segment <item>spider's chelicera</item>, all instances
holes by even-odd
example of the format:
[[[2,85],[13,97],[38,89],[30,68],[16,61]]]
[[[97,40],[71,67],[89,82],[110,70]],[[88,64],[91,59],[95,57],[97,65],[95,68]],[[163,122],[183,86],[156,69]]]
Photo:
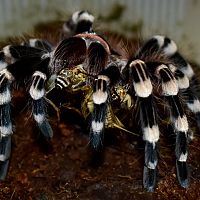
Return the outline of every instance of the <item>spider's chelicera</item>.
[[[149,191],[153,191],[156,184],[156,171],[158,160],[158,145],[160,133],[160,122],[157,111],[159,107],[157,99],[163,99],[167,105],[169,122],[171,125],[176,136],[175,150],[177,174],[178,180],[182,187],[188,187],[189,179],[187,162],[188,152],[188,141],[192,137],[187,118],[186,109],[190,110],[195,116],[200,127],[200,104],[197,93],[194,86],[196,85],[196,78],[191,67],[180,54],[174,41],[164,36],[156,35],[146,42],[132,55],[128,58],[121,55],[112,49],[112,45],[108,43],[105,39],[94,32],[92,28],[94,17],[86,11],[75,12],[70,19],[63,26],[63,40],[54,48],[51,44],[44,40],[32,39],[20,45],[11,45],[4,47],[0,53],[0,114],[1,118],[0,123],[0,133],[1,137],[0,148],[0,160],[3,164],[0,176],[3,180],[6,175],[11,148],[11,144],[12,126],[10,113],[11,93],[11,87],[14,82],[22,82],[25,80],[30,80],[29,94],[32,100],[32,109],[33,117],[41,133],[47,138],[51,138],[54,134],[46,117],[45,103],[46,85],[52,83],[53,87],[62,89],[67,88],[72,92],[81,88],[88,92],[83,100],[86,108],[82,111],[84,115],[90,115],[90,122],[89,135],[91,147],[96,150],[100,149],[103,145],[103,136],[104,128],[111,126],[109,123],[109,116],[111,116],[113,102],[119,99],[118,108],[125,109],[132,113],[131,115],[138,119],[145,144],[145,151],[143,182],[145,188]],[[127,126],[125,130],[130,129]]]

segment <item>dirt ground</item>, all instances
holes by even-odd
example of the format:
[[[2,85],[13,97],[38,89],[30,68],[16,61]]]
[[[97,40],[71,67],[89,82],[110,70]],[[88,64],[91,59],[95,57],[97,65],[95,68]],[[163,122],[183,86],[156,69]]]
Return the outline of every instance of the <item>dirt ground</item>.
[[[143,156],[144,149],[141,137],[132,137],[127,133],[121,132],[117,129],[111,130],[105,132],[105,150],[101,153],[92,153],[89,147],[89,141],[82,121],[75,116],[64,114],[63,121],[58,123],[55,112],[50,112],[49,119],[54,131],[54,135],[51,142],[44,142],[38,135],[38,131],[35,127],[29,112],[28,113],[27,98],[20,92],[14,92],[14,96],[12,112],[15,128],[12,140],[12,153],[8,175],[5,181],[0,181],[0,200],[62,200],[69,199],[92,200],[122,200],[143,199],[147,200],[156,199],[174,199],[192,200],[200,199],[200,137],[199,132],[194,123],[195,139],[189,144],[190,153],[188,162],[190,167],[191,180],[190,181],[190,187],[186,189],[180,187],[177,180],[176,175],[174,148],[174,144],[166,139],[167,131],[161,134],[159,153],[158,175],[157,186],[154,193],[148,193],[144,190],[142,181],[144,157]]]
[[[190,152],[189,161],[191,177],[189,189],[184,189],[179,186],[176,176],[174,149],[174,145],[165,139],[164,134],[161,135],[158,171],[158,182],[155,192],[151,193],[146,193],[142,185],[143,167],[143,147],[142,138],[138,137],[130,138],[128,134],[117,130],[107,131],[105,139],[105,149],[103,153],[99,154],[95,154],[90,151],[88,137],[83,126],[72,122],[80,120],[71,114],[64,117],[64,121],[57,123],[56,113],[48,115],[54,131],[54,136],[51,142],[45,142],[38,137],[38,133],[28,111],[27,98],[19,92],[14,92],[13,115],[15,126],[15,130],[12,139],[12,156],[10,160],[10,166],[8,175],[5,181],[0,182],[0,200],[20,200],[62,200],[69,199],[92,200],[109,200],[154,199],[200,199],[200,165],[199,161],[200,153],[200,139],[198,132],[193,142],[190,143]]]

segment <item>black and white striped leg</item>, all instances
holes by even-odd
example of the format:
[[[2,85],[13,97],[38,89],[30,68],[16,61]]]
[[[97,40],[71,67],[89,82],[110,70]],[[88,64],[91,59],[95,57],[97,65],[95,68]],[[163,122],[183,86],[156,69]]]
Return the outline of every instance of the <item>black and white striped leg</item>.
[[[93,148],[97,150],[102,147],[103,143],[103,134],[105,123],[107,112],[108,103],[109,91],[110,87],[114,86],[117,82],[119,80],[120,74],[118,67],[114,64],[111,63],[111,64],[99,74],[97,79],[95,80],[92,98],[93,100],[94,105],[94,109],[92,113],[92,118],[90,132],[90,141]]]
[[[33,116],[36,122],[39,129],[44,136],[48,139],[52,138],[53,134],[53,133],[52,129],[46,117],[46,110],[44,97],[45,93],[45,82],[47,77],[46,76],[43,72],[39,71],[35,71],[33,75],[32,76],[32,83],[29,91],[30,95],[33,100],[32,101],[33,109],[32,107]]]
[[[193,73],[189,73],[191,74],[190,81],[190,86],[187,88],[181,91],[181,93],[185,100],[188,108],[194,115],[196,119],[197,124],[200,130],[200,104],[199,93],[198,88],[199,84],[193,71],[192,70],[189,70],[193,72]]]
[[[103,134],[106,116],[107,111],[108,91],[108,87],[109,79],[107,76],[103,75],[99,75],[97,80],[95,80],[93,93],[92,97],[94,105],[93,111],[91,116],[92,116],[91,120],[90,133],[89,138],[90,136],[90,140],[91,146],[96,150],[100,150],[98,149],[102,148],[103,142]]]
[[[11,136],[6,136],[8,137],[2,137],[0,143],[0,180],[4,180],[7,174],[9,164],[9,160],[11,152]]]
[[[179,69],[175,66],[171,64],[168,65],[170,70],[173,74],[175,78],[178,85],[179,90],[183,91],[188,88],[190,87],[190,82],[188,77]]]
[[[168,96],[167,98],[170,106],[171,116],[171,121],[174,127],[174,130],[176,134],[176,146],[175,150],[176,156],[176,160],[177,174],[180,185],[185,188],[189,186],[189,180],[188,167],[186,161],[187,161],[188,151],[188,131],[189,131],[187,118],[183,110],[180,100],[178,96]]]
[[[12,75],[7,69],[3,69],[0,73],[0,160],[1,164],[0,165],[0,180],[4,179],[7,173],[8,166],[10,154],[11,152],[11,140],[12,128],[12,124],[10,114],[11,91],[11,87],[10,89],[11,84],[14,79]]]
[[[150,53],[159,53],[163,54],[171,61],[172,61],[175,66],[169,66],[171,71],[173,72],[177,80],[179,88],[180,90],[184,90],[179,92],[186,98],[187,106],[191,112],[195,115],[199,129],[200,127],[200,101],[198,95],[197,87],[195,86],[199,85],[199,84],[196,77],[194,72],[191,66],[183,57],[178,51],[178,49],[176,43],[172,40],[170,38],[159,35],[156,35],[145,43],[143,47],[139,50],[137,56],[144,56]]]
[[[153,191],[155,187],[156,181],[156,169],[158,160],[157,153],[157,146],[159,138],[159,128],[158,128],[156,112],[152,95],[152,84],[147,70],[146,65],[143,61],[139,60],[135,60],[129,63],[129,67],[130,81],[132,82],[139,105],[139,119],[143,134],[143,138],[145,142],[145,161],[143,179],[143,184],[147,191]]]
[[[173,126],[175,134],[176,134],[176,145],[175,150],[176,158],[177,174],[179,182],[180,183],[182,187],[188,187],[189,181],[187,165],[186,160],[187,162],[188,149],[187,145],[188,141],[188,131],[189,131],[187,118],[184,112],[181,102],[179,98],[178,93],[179,86],[177,81],[172,72],[169,68],[169,66],[163,65],[159,65],[156,69],[156,73],[157,77],[161,80],[162,94],[167,100],[169,105],[171,122]]]
[[[169,59],[173,61],[177,68],[176,72],[175,70],[175,75],[176,79],[178,77],[177,82],[178,80],[179,89],[181,89],[181,93],[185,98],[187,105],[187,106],[191,112],[195,115],[199,129],[200,127],[200,101],[198,95],[198,91],[197,87],[199,84],[196,77],[194,72],[190,64],[184,59],[182,55],[178,52],[176,44],[171,39],[167,38],[162,38],[162,36],[157,37],[158,41],[162,41],[161,40],[165,41],[162,46],[161,50],[165,55],[169,57]]]
[[[197,96],[197,92],[192,88],[192,84],[191,86],[182,92],[182,95],[185,97],[188,109],[193,113],[196,119],[197,123],[197,124],[200,130],[200,101],[198,97]]]
[[[147,191],[151,192],[154,190],[156,182],[156,169],[158,161],[157,150],[158,143],[159,137],[159,130],[157,122],[157,118],[155,109],[152,95],[148,96],[150,97],[144,98],[138,97],[138,99],[140,103],[140,118],[143,135],[143,138],[145,142],[145,162],[143,178],[143,184]]]
[[[173,73],[178,85],[179,90],[179,94],[183,97],[186,102],[186,104],[189,109],[195,116],[197,123],[197,124],[200,129],[200,102],[198,98],[195,94],[197,94],[197,92],[193,91],[192,86],[194,83],[192,84],[188,77],[181,71],[176,67],[170,63],[169,68]],[[191,141],[192,141],[194,137],[193,134],[192,130],[189,130],[188,136],[188,140]]]

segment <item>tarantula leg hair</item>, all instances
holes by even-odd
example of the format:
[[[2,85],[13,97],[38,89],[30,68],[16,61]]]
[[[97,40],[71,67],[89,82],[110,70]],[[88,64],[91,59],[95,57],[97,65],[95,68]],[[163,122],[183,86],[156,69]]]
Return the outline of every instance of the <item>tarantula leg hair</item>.
[[[199,84],[193,70],[191,66],[183,57],[178,51],[177,45],[176,45],[174,41],[166,37],[160,35],[156,35],[146,42],[142,48],[137,52],[136,57],[144,57],[149,55],[150,54],[160,54],[166,56],[173,65],[169,66],[170,70],[174,73],[174,75],[177,80],[179,87],[181,95],[185,98],[187,105],[188,109],[195,115],[199,129],[200,127],[200,102],[198,94],[198,88],[195,86]]]
[[[196,76],[192,76],[194,77],[190,80],[190,87],[189,87],[186,89],[182,91],[181,92],[181,93],[184,98],[186,102],[186,104],[189,109],[192,113],[194,113],[197,123],[197,124],[200,130],[200,107],[199,90],[199,83],[196,78]]]
[[[144,98],[138,97],[139,106],[140,112],[140,118],[143,135],[143,138],[145,142],[145,158],[144,175],[143,180],[144,188],[146,188],[150,192],[154,190],[156,182],[156,169],[158,161],[157,150],[158,143],[159,137],[159,130],[157,122],[157,118],[153,99],[152,95],[147,96],[149,97]]]
[[[116,65],[115,65],[111,63],[109,66],[100,73],[94,83],[93,95],[92,96],[94,107],[93,111],[91,115],[91,121],[89,139],[90,137],[90,143],[93,149],[98,150],[102,148],[103,142],[103,134],[105,123],[107,113],[109,94],[110,87],[111,87],[116,84],[117,81],[119,80],[120,74],[119,70]]]
[[[20,82],[24,78],[29,76],[36,65],[37,66],[41,61],[41,56],[44,52],[40,50],[34,49],[37,55],[32,56],[31,52],[30,47],[12,46],[7,46],[0,52],[3,58],[7,65],[5,68],[0,71],[0,113],[1,117],[0,124],[0,138],[1,136],[0,145],[0,162],[1,160],[0,177],[3,179],[6,175],[6,173],[8,166],[11,148],[11,143],[12,125],[10,113],[11,91],[11,85],[13,81]]]
[[[158,51],[159,51],[169,58],[173,63],[175,65],[190,79],[194,76],[194,72],[190,64],[188,63],[187,62],[178,51],[178,49],[176,43],[172,40],[170,38],[158,35],[156,36],[155,37],[154,35],[153,40],[154,38],[158,46]]]
[[[190,84],[189,82],[190,82],[188,77],[179,69],[174,65],[172,64],[167,65],[169,66],[169,68],[173,74],[175,78],[178,85],[178,87],[180,90],[189,88]]]
[[[11,136],[6,136],[8,137],[2,137],[0,143],[0,180],[4,180],[7,174],[9,164],[9,160],[11,152]]]
[[[103,75],[99,75],[97,79],[98,80],[95,80],[92,98],[93,100],[94,106],[93,111],[91,117],[91,124],[90,133],[89,138],[90,136],[90,142],[93,148],[97,150],[98,149],[103,146],[103,133],[106,116],[107,107],[108,93],[108,85],[110,80],[108,76]]]
[[[69,20],[64,23],[63,26],[63,36],[61,37],[65,38],[70,37],[77,34],[85,32],[93,32],[92,26],[94,21],[94,16],[87,11],[82,10],[84,11],[78,11],[72,14],[72,15]]]
[[[192,68],[188,62],[187,64],[187,62],[178,51],[178,49],[176,43],[172,40],[167,37],[159,35],[155,35],[157,36],[154,36],[145,43],[139,50],[136,54],[136,57],[140,57],[141,58],[146,57],[150,55],[160,54],[168,58],[172,63],[173,64],[178,67],[179,70],[182,71],[190,80],[194,75],[194,73]]]
[[[48,52],[48,51],[43,49],[37,48],[31,46],[13,45],[7,45],[2,49],[1,54],[0,54],[3,59],[7,64],[11,64],[16,62],[18,60],[29,56],[30,57],[40,57],[44,54]]]
[[[189,183],[188,171],[187,162],[186,164],[188,153],[188,149],[187,145],[188,141],[189,127],[186,115],[185,114],[180,100],[178,94],[178,84],[173,74],[167,66],[162,64],[163,65],[159,65],[156,69],[156,74],[159,79],[161,79],[162,89],[162,94],[167,100],[169,105],[171,122],[174,128],[174,132],[176,135],[176,145],[175,150],[176,156],[177,176],[181,186],[184,187],[188,187]]]
[[[10,115],[10,109],[11,95],[11,91],[10,86],[12,82],[14,79],[12,75],[7,69],[4,69],[0,71],[0,112],[1,116],[0,125],[0,136],[3,137],[4,137],[8,136],[12,134],[12,125]]]
[[[6,61],[5,55],[3,51],[0,51],[0,70],[1,70],[7,67],[8,63]]]
[[[177,47],[174,41],[168,38],[161,36],[155,36],[155,37],[160,45],[161,51],[176,65],[177,69],[175,73],[176,78],[179,74],[179,78],[181,75],[181,73],[177,73],[177,70],[179,70],[190,80],[188,84],[185,78],[179,79],[180,81],[178,82],[179,86],[180,92],[185,99],[187,104],[187,106],[191,112],[195,115],[199,129],[200,127],[200,101],[198,97],[198,91],[196,85],[200,85],[199,84],[192,68],[189,63],[185,60],[179,52],[178,53]]]
[[[142,130],[143,134],[143,138],[145,142],[145,160],[143,182],[145,188],[149,191],[153,191],[155,187],[156,181],[156,169],[158,160],[157,153],[157,148],[159,137],[159,130],[157,122],[157,118],[155,109],[154,102],[152,95],[152,84],[148,73],[146,64],[141,60],[137,59],[128,63],[129,69],[130,82],[132,82],[134,89],[134,91],[132,95],[136,94],[139,107],[139,116]]]
[[[182,187],[188,187],[189,183],[189,179],[187,163],[186,163],[188,155],[188,131],[189,131],[187,118],[184,112],[180,101],[178,96],[171,96],[167,97],[169,104],[171,108],[171,120],[173,124],[176,135],[176,146],[175,150],[176,156],[177,174],[179,182],[180,183]]]
[[[94,109],[91,115],[92,117],[90,132],[90,142],[92,147],[97,150],[101,148],[103,144],[103,134],[106,117],[108,100],[109,91],[108,86],[110,86],[116,82],[116,79],[119,79],[119,71],[115,65],[111,64],[110,65],[106,67],[106,64],[108,60],[109,51],[109,47],[101,38],[102,42],[101,43],[97,42],[91,42],[88,48],[88,56],[87,61],[88,65],[87,69],[87,73],[93,76],[97,76],[97,78],[93,84],[93,80],[89,76],[88,81],[88,82],[93,85],[94,84],[93,95],[92,97],[94,105]],[[113,72],[117,76],[113,77]]]
[[[13,131],[12,129],[12,125],[10,113],[11,93],[11,85],[14,81],[18,83],[24,80],[24,78],[28,78],[36,66],[36,69],[39,65],[44,63],[42,57],[46,52],[46,51],[39,49],[17,45],[9,46],[4,47],[0,53],[1,64],[0,79],[0,117],[1,115],[0,124],[0,179],[4,179],[7,173],[9,163],[9,159],[11,151],[11,135]]]
[[[26,41],[21,43],[21,45],[30,47],[34,47],[40,49],[47,50],[45,51],[49,52],[53,51],[53,46],[49,41],[42,39],[34,38],[32,38]]]
[[[19,59],[20,58],[29,53],[30,54],[29,48],[25,47],[26,48],[19,46],[5,46],[1,52],[2,57],[4,58],[4,62],[8,63],[7,64],[6,68],[2,69],[0,72],[0,112],[1,116],[0,125],[0,136],[2,137],[6,137],[12,134],[12,126],[10,114],[11,91],[11,85],[13,81],[22,76],[24,75],[22,74],[27,72],[27,70],[26,70],[28,62],[30,64],[32,60],[26,59],[25,58],[26,61]],[[20,69],[17,72],[16,69]],[[38,51],[41,53],[41,50]],[[24,66],[26,65],[26,69]]]
[[[44,73],[40,71],[35,71],[33,75],[32,76],[32,83],[29,92],[32,99],[33,109],[33,116],[37,124],[37,125],[44,136],[48,139],[52,138],[53,134],[52,128],[51,127],[47,119],[46,118],[45,102],[44,98],[45,94],[45,82],[47,78],[45,73]]]
[[[12,130],[12,124],[10,114],[11,90],[10,92],[10,86],[12,82],[14,79],[12,75],[7,69],[4,69],[0,71],[0,117],[1,115],[0,124],[0,163],[1,161],[0,168],[0,180],[3,180],[6,176],[8,167],[9,159],[11,151],[11,135],[13,131]]]
[[[138,97],[140,97],[144,98],[149,96],[152,92],[152,84],[146,68],[146,64],[141,60],[137,59],[129,63],[129,69],[130,77],[134,87],[135,92]]]

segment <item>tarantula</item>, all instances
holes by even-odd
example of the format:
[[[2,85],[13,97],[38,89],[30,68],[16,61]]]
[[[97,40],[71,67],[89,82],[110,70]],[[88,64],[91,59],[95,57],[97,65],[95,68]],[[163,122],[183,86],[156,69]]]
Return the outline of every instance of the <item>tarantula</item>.
[[[122,56],[113,49],[104,38],[93,32],[92,26],[94,18],[87,11],[76,12],[64,26],[70,25],[67,30],[72,30],[72,36],[68,37],[63,40],[55,48],[40,48],[31,42],[26,44],[26,46],[20,45],[6,46],[1,52],[0,56],[1,60],[0,83],[0,112],[1,116],[0,125],[1,140],[0,145],[0,160],[7,166],[10,153],[12,127],[10,114],[11,88],[12,84],[24,80],[30,81],[29,93],[32,100],[32,109],[33,117],[39,129],[45,137],[50,138],[53,136],[53,132],[47,119],[44,101],[45,93],[45,86],[49,80],[53,81],[54,85],[61,88],[68,88],[72,93],[79,88],[83,88],[86,92],[84,102],[89,111],[90,119],[89,135],[91,147],[96,150],[100,149],[103,145],[103,134],[104,130],[107,126],[108,115],[112,110],[112,104],[118,99],[118,108],[129,110],[130,113],[138,119],[140,128],[143,134],[143,139],[145,143],[145,153],[143,183],[145,188],[149,191],[153,191],[156,184],[156,171],[158,160],[157,152],[160,133],[159,128],[159,123],[157,110],[159,106],[156,100],[158,98],[166,101],[169,117],[169,124],[171,124],[176,137],[176,145],[175,149],[177,174],[179,182],[182,187],[188,187],[189,183],[189,179],[187,162],[188,152],[188,142],[191,135],[185,109],[185,104],[190,111],[195,115],[199,126],[200,104],[197,91],[195,89],[196,79],[193,71],[191,67],[180,54],[174,41],[166,37],[157,35],[144,43],[139,50],[128,58]],[[1,174],[1,179],[5,178],[7,168],[5,166]],[[124,103],[126,98],[128,103]],[[135,109],[139,115],[136,115]]]

